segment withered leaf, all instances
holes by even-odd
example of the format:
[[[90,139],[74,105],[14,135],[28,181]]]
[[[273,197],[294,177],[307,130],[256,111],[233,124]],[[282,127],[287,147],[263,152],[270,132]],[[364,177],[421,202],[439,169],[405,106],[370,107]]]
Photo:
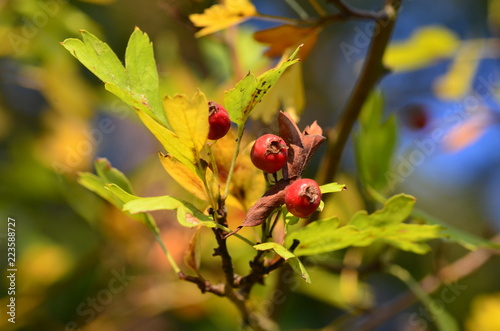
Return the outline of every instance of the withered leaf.
[[[285,141],[289,147],[288,152],[288,158],[287,163],[284,169],[284,178],[293,179],[300,177],[306,166],[325,138],[322,134],[322,128],[315,122],[306,128],[302,134],[293,120],[288,113],[280,112],[278,116],[279,130],[280,135]]]
[[[188,249],[184,257],[184,261],[186,265],[192,269],[199,277],[200,275],[199,271],[200,263],[200,257],[199,236],[201,228],[202,227],[198,227],[190,241]]]

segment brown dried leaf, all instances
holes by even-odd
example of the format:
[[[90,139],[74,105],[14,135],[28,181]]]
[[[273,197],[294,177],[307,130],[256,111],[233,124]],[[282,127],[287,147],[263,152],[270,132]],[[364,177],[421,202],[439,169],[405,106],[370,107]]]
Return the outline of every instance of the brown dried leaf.
[[[273,210],[284,204],[285,200],[285,188],[289,185],[289,181],[285,180],[281,180],[267,191],[249,210],[245,219],[240,227],[256,226],[262,224],[271,214]]]
[[[300,132],[296,124],[288,113],[280,112],[278,119],[280,136],[283,138],[289,147],[288,152],[288,159],[287,164],[284,169],[284,177],[287,178],[292,179],[300,177],[306,166],[319,146],[326,139],[322,135],[322,128],[315,122],[306,128],[303,133]]]
[[[199,277],[200,275],[199,271],[200,263],[200,259],[199,236],[201,228],[202,227],[198,227],[190,241],[187,251],[184,257],[184,261],[186,265],[192,269]]]

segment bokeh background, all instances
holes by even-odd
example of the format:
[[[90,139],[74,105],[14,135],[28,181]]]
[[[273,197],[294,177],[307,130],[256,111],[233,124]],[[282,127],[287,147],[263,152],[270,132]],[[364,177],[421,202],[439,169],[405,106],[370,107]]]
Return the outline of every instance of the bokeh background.
[[[6,217],[16,219],[17,275],[17,313],[15,326],[0,317],[0,330],[236,330],[238,326],[238,312],[225,300],[201,293],[193,284],[178,281],[148,230],[76,183],[78,171],[91,171],[94,158],[104,157],[128,175],[138,195],[185,194],[157,162],[156,152],[162,149],[124,103],[105,91],[100,82],[59,44],[66,38],[79,37],[79,29],[86,29],[106,41],[121,58],[135,25],[147,32],[154,44],[163,93],[184,93],[190,95],[200,88],[213,100],[222,100],[223,93],[249,70],[260,73],[277,61],[263,57],[266,46],[253,40],[252,33],[274,23],[251,20],[242,26],[217,35],[197,39],[188,15],[201,12],[213,1],[125,0],[4,0],[0,2],[0,177],[1,251],[6,252]],[[414,194],[418,199],[417,206],[453,225],[481,236],[492,236],[500,227],[500,120],[498,63],[500,55],[500,0],[481,1],[451,0],[442,1],[406,0],[403,5],[390,50],[393,57],[388,60],[396,69],[382,80],[380,87],[386,97],[386,113],[396,115],[398,126],[398,147],[394,162],[393,191]],[[339,117],[355,81],[369,44],[370,22],[342,20],[325,28],[302,67],[305,104],[300,125],[317,120],[321,126],[332,127]],[[325,327],[349,305],[339,292],[339,277],[317,269],[312,275],[321,290],[309,289],[303,283],[287,295],[287,301],[273,308],[283,330]],[[500,311],[499,259],[493,260],[461,283],[464,287],[446,307],[467,331],[500,330],[500,326],[484,329],[481,323],[493,324]],[[156,214],[166,244],[180,264],[193,232],[180,227],[168,212]],[[307,1],[259,1],[253,1],[260,13],[297,17],[304,13],[293,8],[297,3],[308,14],[314,13]],[[404,289],[404,285],[375,274],[366,283],[377,289],[375,298],[361,297],[357,301],[389,299]],[[424,322],[413,326],[408,317],[420,308],[415,305],[378,330],[433,330],[432,319],[419,315]],[[206,235],[201,244],[205,253],[204,271],[217,281],[220,260],[209,257],[214,243]],[[356,185],[356,167],[350,143],[342,161],[342,180]],[[423,276],[435,259],[402,254],[400,260],[410,262],[417,275]],[[236,267],[244,272],[252,252],[234,243]],[[350,201],[338,213],[348,214],[362,206],[361,197],[349,192]],[[378,10],[383,1],[349,1],[359,8]],[[0,281],[0,307],[7,305],[7,279]],[[448,250],[451,257],[465,253],[457,247],[435,248]],[[272,125],[256,125],[254,133],[272,130]],[[255,288],[256,298],[266,298],[265,288]],[[108,130],[100,130],[103,121],[112,123]],[[319,165],[319,159],[310,168],[312,174]],[[319,0],[326,10],[335,9]],[[2,258],[0,265],[6,269],[6,258]]]

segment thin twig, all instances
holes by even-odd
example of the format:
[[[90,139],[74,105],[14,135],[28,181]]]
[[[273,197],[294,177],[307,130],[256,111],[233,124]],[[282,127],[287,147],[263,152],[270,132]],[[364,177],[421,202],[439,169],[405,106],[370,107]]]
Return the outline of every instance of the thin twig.
[[[209,292],[221,297],[225,296],[224,284],[221,283],[216,285],[211,284],[210,282],[200,277],[191,276],[184,274],[181,270],[178,274],[179,279],[187,281],[196,284],[203,294],[204,293]]]
[[[329,132],[328,137],[329,142],[325,158],[317,177],[318,184],[323,184],[333,180],[337,171],[344,148],[365,101],[380,78],[388,72],[382,62],[383,55],[389,42],[400,5],[402,0],[386,0],[385,10],[384,8],[385,15],[379,15],[375,22],[377,26],[373,31],[379,31],[373,37],[364,64],[362,71],[340,120],[335,128]],[[329,1],[341,6],[352,13],[352,8],[348,7],[341,1]]]

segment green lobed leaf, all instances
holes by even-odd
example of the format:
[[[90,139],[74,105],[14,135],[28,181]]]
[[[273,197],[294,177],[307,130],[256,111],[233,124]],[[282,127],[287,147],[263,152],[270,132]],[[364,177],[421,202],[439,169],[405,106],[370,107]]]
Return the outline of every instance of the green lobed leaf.
[[[411,214],[415,200],[412,196],[400,194],[387,200],[382,209],[370,214],[365,211],[361,211],[355,214],[347,225],[338,228],[340,221],[335,217],[324,220],[319,220],[288,234],[285,241],[285,245],[290,245],[294,239],[301,241],[295,251],[295,256],[320,254],[345,248],[351,246],[362,247],[370,245],[377,241],[385,243],[406,251],[422,254],[428,252],[430,248],[425,242],[432,239],[444,237],[443,229],[440,225],[412,224],[403,223]]]
[[[136,28],[129,40],[126,51],[126,68],[109,46],[87,31],[81,30],[82,40],[74,38],[67,39],[61,44],[87,68],[106,84],[106,89],[136,109],[140,109],[163,125],[168,127],[159,93],[158,75],[151,42],[147,34]]]
[[[443,234],[445,234],[448,240],[455,242],[459,244],[465,248],[471,250],[475,250],[478,248],[483,248],[500,249],[500,244],[491,241],[484,238],[479,237],[473,234],[463,231],[452,226],[420,210],[415,209],[412,214],[414,218],[424,221],[429,224],[438,225],[444,227]]]
[[[368,227],[374,227],[372,226],[382,227],[387,225],[400,223],[409,217],[413,209],[416,199],[412,196],[404,194],[398,194],[388,199],[384,204],[383,209],[375,211],[373,214],[367,215],[366,211],[359,211],[354,215],[349,223],[359,229],[364,229]]]
[[[364,229],[363,233],[367,235],[365,238],[356,242],[354,246],[362,247],[372,245],[376,240],[380,240],[385,243],[402,250],[420,254],[426,254],[431,248],[424,242],[429,240],[446,236],[441,232],[443,228],[436,225],[409,224],[402,223],[400,224],[396,224],[378,227],[376,226]]]
[[[152,43],[147,34],[136,27],[129,40],[126,50],[125,59],[126,69],[128,74],[130,86],[130,90],[139,96],[145,106],[149,108],[160,122],[165,124],[165,117],[159,91],[159,81]]]
[[[302,228],[296,230],[288,234],[285,241],[285,245],[288,246],[292,244],[294,239],[299,240],[300,243],[297,247],[294,252],[296,256],[316,255],[342,249],[354,245],[361,240],[365,239],[368,235],[354,227],[348,226],[338,227],[340,220],[336,217],[315,221]]]
[[[307,271],[302,263],[295,254],[291,252],[283,246],[277,243],[273,242],[266,242],[268,243],[263,243],[252,246],[258,250],[273,250],[284,259],[286,260],[297,275],[298,275],[308,283],[311,283],[310,277]]]
[[[107,201],[111,203],[121,209],[122,204],[120,200],[110,192],[105,189],[107,182],[103,179],[96,175],[91,173],[86,172],[79,174],[78,183],[86,188],[91,191],[95,193]]]
[[[79,183],[88,189],[94,192],[120,209],[122,209],[124,204],[131,199],[133,191],[129,181],[123,173],[110,165],[108,159],[100,158],[95,161],[96,175],[89,173],[81,173],[78,179]],[[153,218],[147,214],[140,214],[132,215],[128,213],[128,215],[144,224],[156,235],[160,232]],[[118,195],[108,189],[109,185],[112,185],[118,188],[122,194]]]
[[[391,163],[391,159],[394,151],[396,139],[396,124],[394,116],[389,116],[386,121],[383,121],[384,100],[380,92],[374,91],[365,103],[361,112],[359,120],[359,128],[355,138],[355,152],[357,165],[360,176],[365,185],[378,189],[385,187],[387,184],[387,176]]]
[[[104,158],[99,158],[95,160],[94,165],[97,173],[99,177],[103,178],[107,183],[113,183],[120,187],[128,193],[132,193],[132,189],[131,184],[127,177],[119,170],[111,166],[110,162]]]
[[[240,127],[245,123],[255,107],[275,84],[286,69],[290,66],[301,60],[295,58],[301,46],[299,46],[288,59],[280,64],[275,68],[269,70],[256,78],[253,74],[249,73],[232,89],[225,92],[224,105],[229,114],[232,121]]]
[[[116,55],[108,45],[100,40],[92,34],[84,30],[80,30],[83,40],[72,38],[66,39],[62,44],[66,49],[86,67],[100,79],[104,82],[112,82],[123,89],[127,88],[129,84],[127,74],[123,65]]]
[[[159,210],[177,210],[177,218],[180,224],[186,227],[195,227],[200,225],[208,227],[216,227],[215,223],[212,218],[206,215],[191,204],[182,200],[169,196],[147,197],[145,198],[134,196],[132,199],[123,205],[123,210],[134,214],[143,212],[147,212]],[[108,188],[114,193],[119,195],[124,193],[120,192],[120,188],[114,185],[108,185]]]

